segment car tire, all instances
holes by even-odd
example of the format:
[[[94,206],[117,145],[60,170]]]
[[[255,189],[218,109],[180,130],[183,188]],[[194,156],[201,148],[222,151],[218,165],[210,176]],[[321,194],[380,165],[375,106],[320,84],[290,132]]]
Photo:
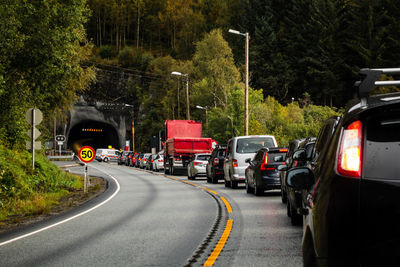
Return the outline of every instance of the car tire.
[[[108,162],[110,160],[108,158],[104,158],[103,160],[104,162]]]
[[[296,210],[295,210],[291,207],[290,206],[290,211],[291,217],[290,215],[291,220],[291,224],[294,225],[301,225],[302,223],[302,215],[299,215]]]
[[[168,168],[164,168],[164,174],[168,175],[169,173],[169,166]]]
[[[281,189],[281,199],[282,203],[286,203],[287,201],[287,194],[285,190]]]
[[[257,185],[257,179],[254,179],[254,195],[257,196],[261,196],[265,193],[263,192],[265,191],[261,190],[260,186]]]
[[[303,265],[303,266],[308,267],[316,267],[316,258],[313,243],[311,237],[311,233],[310,235],[309,230],[305,235],[305,236],[302,247]]]
[[[290,203],[288,200],[286,204],[287,210],[287,215],[290,219],[291,215],[290,209],[291,211]]]
[[[247,179],[245,179],[246,193],[251,194],[253,191],[249,184]]]
[[[216,177],[212,177],[211,180],[213,184],[217,184],[218,182],[218,178]]]
[[[231,188],[233,189],[237,189],[238,187],[238,181],[235,181],[231,180]]]
[[[225,188],[226,187],[230,187],[230,182],[224,179]]]

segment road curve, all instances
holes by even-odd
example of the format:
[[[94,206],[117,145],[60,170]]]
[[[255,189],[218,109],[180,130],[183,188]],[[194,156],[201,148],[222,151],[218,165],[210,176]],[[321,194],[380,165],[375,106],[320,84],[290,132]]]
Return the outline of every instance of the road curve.
[[[0,246],[0,266],[88,266],[181,266],[186,265],[209,234],[218,216],[218,203],[203,190],[157,175],[109,164],[92,163],[89,168],[90,175],[104,176],[105,172],[113,175],[120,185],[120,190],[113,198],[106,203],[81,216],[46,230],[2,246]],[[118,186],[108,177],[110,188],[106,193],[99,197],[75,210],[27,228],[0,236],[0,243],[15,237],[41,228],[70,217],[97,205],[115,193]],[[199,261],[193,265],[200,265]]]

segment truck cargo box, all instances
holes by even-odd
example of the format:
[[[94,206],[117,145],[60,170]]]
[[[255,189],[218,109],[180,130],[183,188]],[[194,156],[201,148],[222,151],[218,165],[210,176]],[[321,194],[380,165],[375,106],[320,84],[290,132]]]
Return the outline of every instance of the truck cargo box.
[[[166,120],[165,125],[165,134],[166,140],[176,137],[186,137],[201,138],[202,136],[202,124],[201,122],[197,122],[193,120]]]
[[[176,138],[171,138],[167,140],[167,154],[174,156],[181,155],[179,156],[188,155],[192,155],[198,153],[211,153],[213,149],[212,146],[212,142],[213,142],[211,138],[184,138],[174,137]]]

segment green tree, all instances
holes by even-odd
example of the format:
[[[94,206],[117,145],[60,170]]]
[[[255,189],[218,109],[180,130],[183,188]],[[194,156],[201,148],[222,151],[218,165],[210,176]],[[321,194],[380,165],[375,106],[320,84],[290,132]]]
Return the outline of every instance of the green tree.
[[[21,144],[25,136],[23,132],[25,131],[24,114],[27,107],[38,106],[45,114],[45,118],[49,118],[57,110],[66,110],[76,98],[78,93],[83,91],[94,77],[93,71],[89,67],[84,67],[80,64],[89,58],[91,52],[91,48],[86,39],[84,24],[89,13],[84,0],[75,1],[37,0],[28,2],[24,1],[8,1],[1,6],[0,13],[2,23],[9,23],[10,27],[1,27],[0,36],[8,36],[8,40],[16,40],[15,44],[2,46],[0,69],[3,73],[4,92],[0,96],[0,105],[8,108],[0,110],[0,131],[3,140],[11,145]]]

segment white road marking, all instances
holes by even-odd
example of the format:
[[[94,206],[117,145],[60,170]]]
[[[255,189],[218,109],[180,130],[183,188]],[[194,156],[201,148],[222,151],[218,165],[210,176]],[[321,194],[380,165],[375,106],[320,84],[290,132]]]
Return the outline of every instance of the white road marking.
[[[56,223],[37,230],[20,236],[14,238],[0,243],[0,247],[11,243],[19,240],[33,235],[44,231],[64,223],[79,217],[86,214],[103,205],[110,201],[110,200],[116,196],[116,195],[120,190],[120,186],[116,178],[115,178],[109,174],[103,171],[101,171],[109,176],[116,182],[117,188],[117,189],[109,198],[93,207],[85,211],[66,219]],[[93,166],[90,167],[92,167],[100,171],[99,169]]]

